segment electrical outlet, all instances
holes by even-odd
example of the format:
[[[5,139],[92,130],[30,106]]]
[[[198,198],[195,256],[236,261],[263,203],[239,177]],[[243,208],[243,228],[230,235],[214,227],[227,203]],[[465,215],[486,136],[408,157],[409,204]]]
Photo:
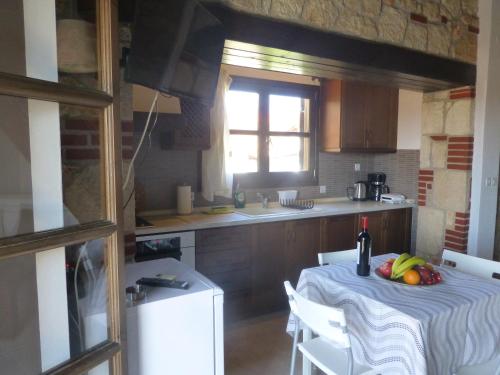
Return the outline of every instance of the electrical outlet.
[[[354,169],[357,173],[358,172],[361,170],[361,166],[360,163],[355,163],[354,165]]]
[[[326,194],[326,187],[325,185],[321,185],[320,188],[320,194]]]

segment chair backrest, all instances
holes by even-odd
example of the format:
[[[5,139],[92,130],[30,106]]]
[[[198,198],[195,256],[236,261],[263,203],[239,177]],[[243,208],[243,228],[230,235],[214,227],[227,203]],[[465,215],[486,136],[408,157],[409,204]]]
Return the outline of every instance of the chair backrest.
[[[500,279],[500,262],[495,261],[472,256],[460,253],[450,250],[444,249],[443,251],[441,264],[447,266],[451,266],[461,271],[481,277],[488,278]]]
[[[351,347],[350,339],[348,334],[345,316],[342,309],[322,305],[311,301],[297,293],[291,285],[289,281],[284,281],[285,289],[288,296],[291,312],[303,323],[315,333],[328,339],[337,346],[343,349],[347,349]]]
[[[343,261],[352,260],[356,260],[356,255],[357,249],[350,250],[338,251],[322,253],[318,253],[318,259],[319,265],[324,265],[337,263]]]

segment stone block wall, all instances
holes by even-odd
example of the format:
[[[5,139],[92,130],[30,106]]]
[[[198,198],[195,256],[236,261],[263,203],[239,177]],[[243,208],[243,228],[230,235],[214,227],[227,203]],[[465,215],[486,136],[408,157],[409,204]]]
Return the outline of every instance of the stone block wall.
[[[422,141],[420,155],[420,167],[418,183],[418,215],[417,252],[430,257],[440,257],[443,248],[463,252],[467,252],[467,246],[469,223],[470,195],[473,143],[473,121],[474,99],[475,93],[473,87],[467,87],[461,89],[425,94],[423,100]]]
[[[226,4],[238,10],[302,24],[326,31],[332,31],[376,41],[389,43],[446,57],[474,63],[476,59],[477,37],[479,24],[477,16],[477,0],[220,0]]]

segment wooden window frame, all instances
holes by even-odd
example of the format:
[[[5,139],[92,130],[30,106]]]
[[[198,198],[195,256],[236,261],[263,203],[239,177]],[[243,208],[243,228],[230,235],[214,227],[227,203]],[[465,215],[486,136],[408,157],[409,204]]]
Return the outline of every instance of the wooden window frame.
[[[272,188],[296,186],[313,186],[319,184],[317,175],[318,163],[317,133],[319,120],[319,86],[268,80],[236,76],[232,76],[230,90],[255,92],[259,94],[258,130],[240,130],[234,129],[230,130],[230,134],[247,135],[257,135],[259,152],[258,167],[258,172],[240,173],[234,173],[234,184],[242,188]],[[270,131],[269,126],[269,98],[270,94],[282,95],[299,96],[310,100],[310,115],[309,132],[286,132]],[[293,172],[269,172],[269,153],[268,140],[270,136],[297,136],[310,139],[309,146],[309,165],[307,171]]]
[[[107,271],[108,299],[108,340],[57,366],[43,373],[43,375],[76,375],[84,373],[109,360],[110,373],[114,375],[127,374],[125,341],[125,325],[124,260],[122,190],[121,129],[119,118],[119,90],[120,84],[118,34],[118,2],[114,0],[96,0],[97,49],[100,90],[81,88],[19,75],[0,73],[0,95],[12,96],[96,108],[100,109],[101,159],[101,174],[103,182],[102,199],[104,203],[105,219],[84,224],[15,236],[0,239],[0,260],[46,251],[94,239],[104,238],[106,242],[105,251],[105,259]]]

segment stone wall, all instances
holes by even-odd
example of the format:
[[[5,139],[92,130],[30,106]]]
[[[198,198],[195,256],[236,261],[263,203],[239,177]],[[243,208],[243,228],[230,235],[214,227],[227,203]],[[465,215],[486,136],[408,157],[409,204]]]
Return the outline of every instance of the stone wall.
[[[424,94],[423,107],[422,139],[420,155],[420,167],[419,176],[417,252],[432,257],[440,257],[442,249],[445,248],[466,253],[469,223],[471,172],[472,164],[473,134],[474,88],[468,88]]]
[[[477,16],[477,0],[220,0],[233,8],[247,12],[303,24],[326,31],[332,31],[376,41],[389,43],[438,55],[474,63],[476,59],[477,37],[479,24]]]

